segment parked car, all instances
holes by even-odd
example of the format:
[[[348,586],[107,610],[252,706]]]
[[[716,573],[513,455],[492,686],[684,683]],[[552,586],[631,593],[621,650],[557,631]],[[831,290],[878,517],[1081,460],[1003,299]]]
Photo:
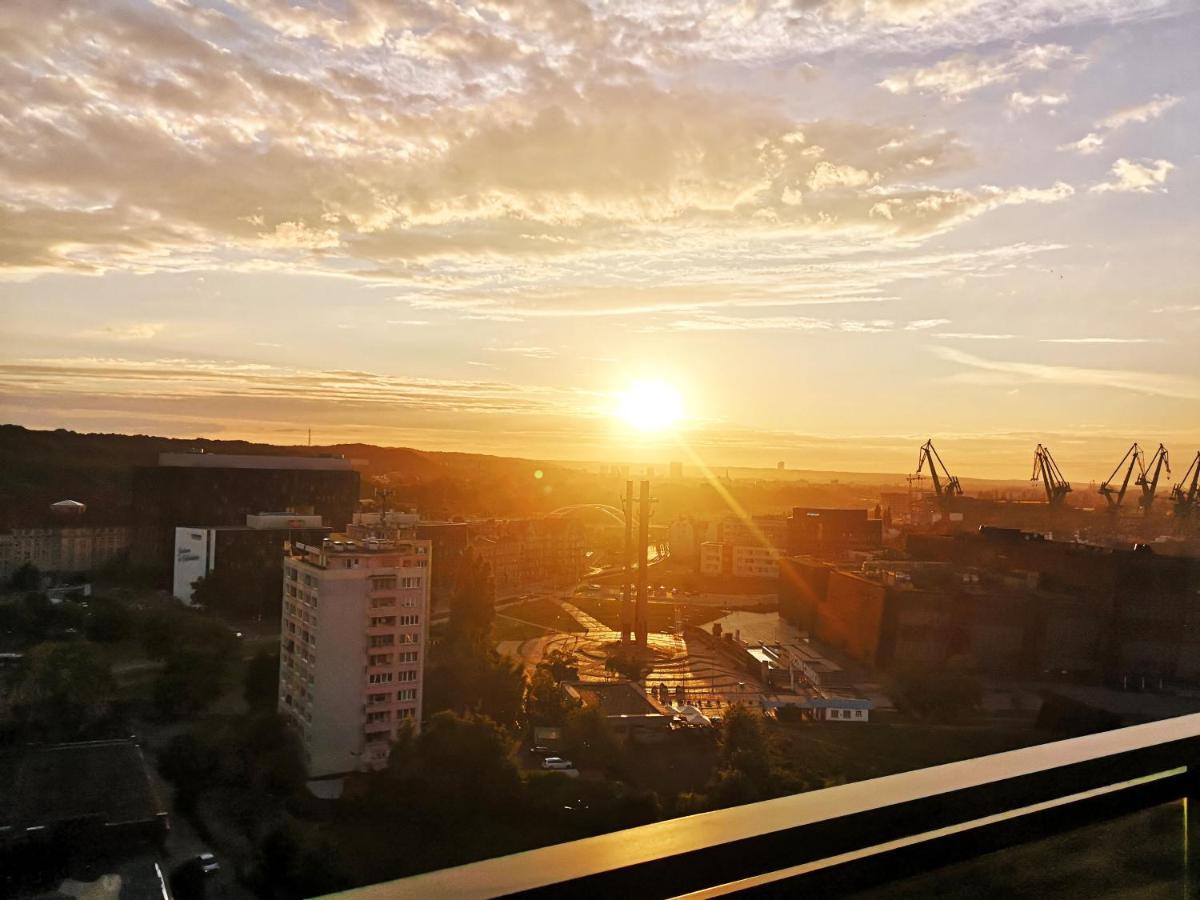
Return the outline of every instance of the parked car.
[[[549,757],[553,755],[553,751],[547,747],[539,745],[535,745],[528,748],[528,753],[533,756],[542,757]]]
[[[543,759],[542,768],[549,770],[565,770],[574,768],[574,764],[570,761],[559,757],[552,756]]]
[[[204,875],[210,875],[214,874],[220,870],[220,865],[211,852],[204,852],[195,857],[193,863]]]

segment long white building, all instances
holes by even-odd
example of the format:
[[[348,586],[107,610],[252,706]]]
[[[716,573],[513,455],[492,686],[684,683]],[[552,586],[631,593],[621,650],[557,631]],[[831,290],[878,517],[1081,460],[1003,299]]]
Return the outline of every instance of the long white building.
[[[318,547],[294,543],[284,559],[279,708],[292,721],[302,738],[306,768],[311,779],[382,767],[401,724],[410,719],[419,728],[422,712],[424,656],[427,648],[432,548],[429,541],[369,538],[354,540],[335,535]]]

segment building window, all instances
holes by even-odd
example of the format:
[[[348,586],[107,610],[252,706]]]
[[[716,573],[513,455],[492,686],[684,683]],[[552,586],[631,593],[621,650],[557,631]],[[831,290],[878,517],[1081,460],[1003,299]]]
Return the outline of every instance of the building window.
[[[393,682],[393,673],[389,672],[385,672],[383,673],[374,673],[369,675],[369,684],[389,684]]]
[[[369,646],[372,648],[386,647],[393,646],[395,641],[395,636],[391,634],[385,635],[374,635],[369,637]]]
[[[380,666],[391,665],[393,658],[393,654],[371,654],[369,657],[369,666]]]
[[[399,617],[399,624],[403,626],[413,626],[419,624],[419,616],[415,615],[405,615]]]
[[[367,714],[366,720],[368,724],[390,721],[391,715],[390,711],[383,711],[371,712]]]
[[[405,709],[400,709],[396,711],[396,717],[400,720],[412,718],[416,712],[410,708]]]
[[[398,659],[399,663],[414,663],[418,661],[418,651],[407,651],[399,654]]]
[[[389,695],[386,693],[375,693],[368,696],[368,703],[371,705],[379,705],[388,702]]]
[[[390,608],[394,606],[396,601],[394,597],[373,597],[371,600],[371,608],[373,609]]]
[[[414,670],[408,670],[397,673],[399,682],[413,682],[417,680],[419,674]]]
[[[409,689],[403,689],[397,692],[396,699],[401,702],[410,701],[415,701],[417,696],[417,691],[414,687]]]
[[[373,576],[371,579],[371,589],[376,591],[381,590],[391,590],[396,588],[397,578],[393,575],[387,576]]]

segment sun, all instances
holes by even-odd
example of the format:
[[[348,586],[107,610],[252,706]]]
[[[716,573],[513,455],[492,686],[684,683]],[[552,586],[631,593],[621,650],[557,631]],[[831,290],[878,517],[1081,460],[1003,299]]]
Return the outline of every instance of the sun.
[[[671,384],[658,380],[639,380],[630,384],[628,388],[620,394],[616,413],[619,418],[639,431],[650,432],[661,432],[670,428],[683,416],[683,405],[681,395]]]

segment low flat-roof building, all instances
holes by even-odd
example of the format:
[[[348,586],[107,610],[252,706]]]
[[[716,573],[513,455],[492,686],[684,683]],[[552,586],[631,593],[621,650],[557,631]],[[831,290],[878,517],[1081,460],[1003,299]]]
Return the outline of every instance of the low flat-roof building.
[[[561,686],[567,695],[588,707],[598,707],[606,716],[610,727],[618,734],[634,740],[654,740],[669,732],[674,715],[673,711],[650,696],[637,684],[627,681],[601,682],[575,681],[564,681]]]

